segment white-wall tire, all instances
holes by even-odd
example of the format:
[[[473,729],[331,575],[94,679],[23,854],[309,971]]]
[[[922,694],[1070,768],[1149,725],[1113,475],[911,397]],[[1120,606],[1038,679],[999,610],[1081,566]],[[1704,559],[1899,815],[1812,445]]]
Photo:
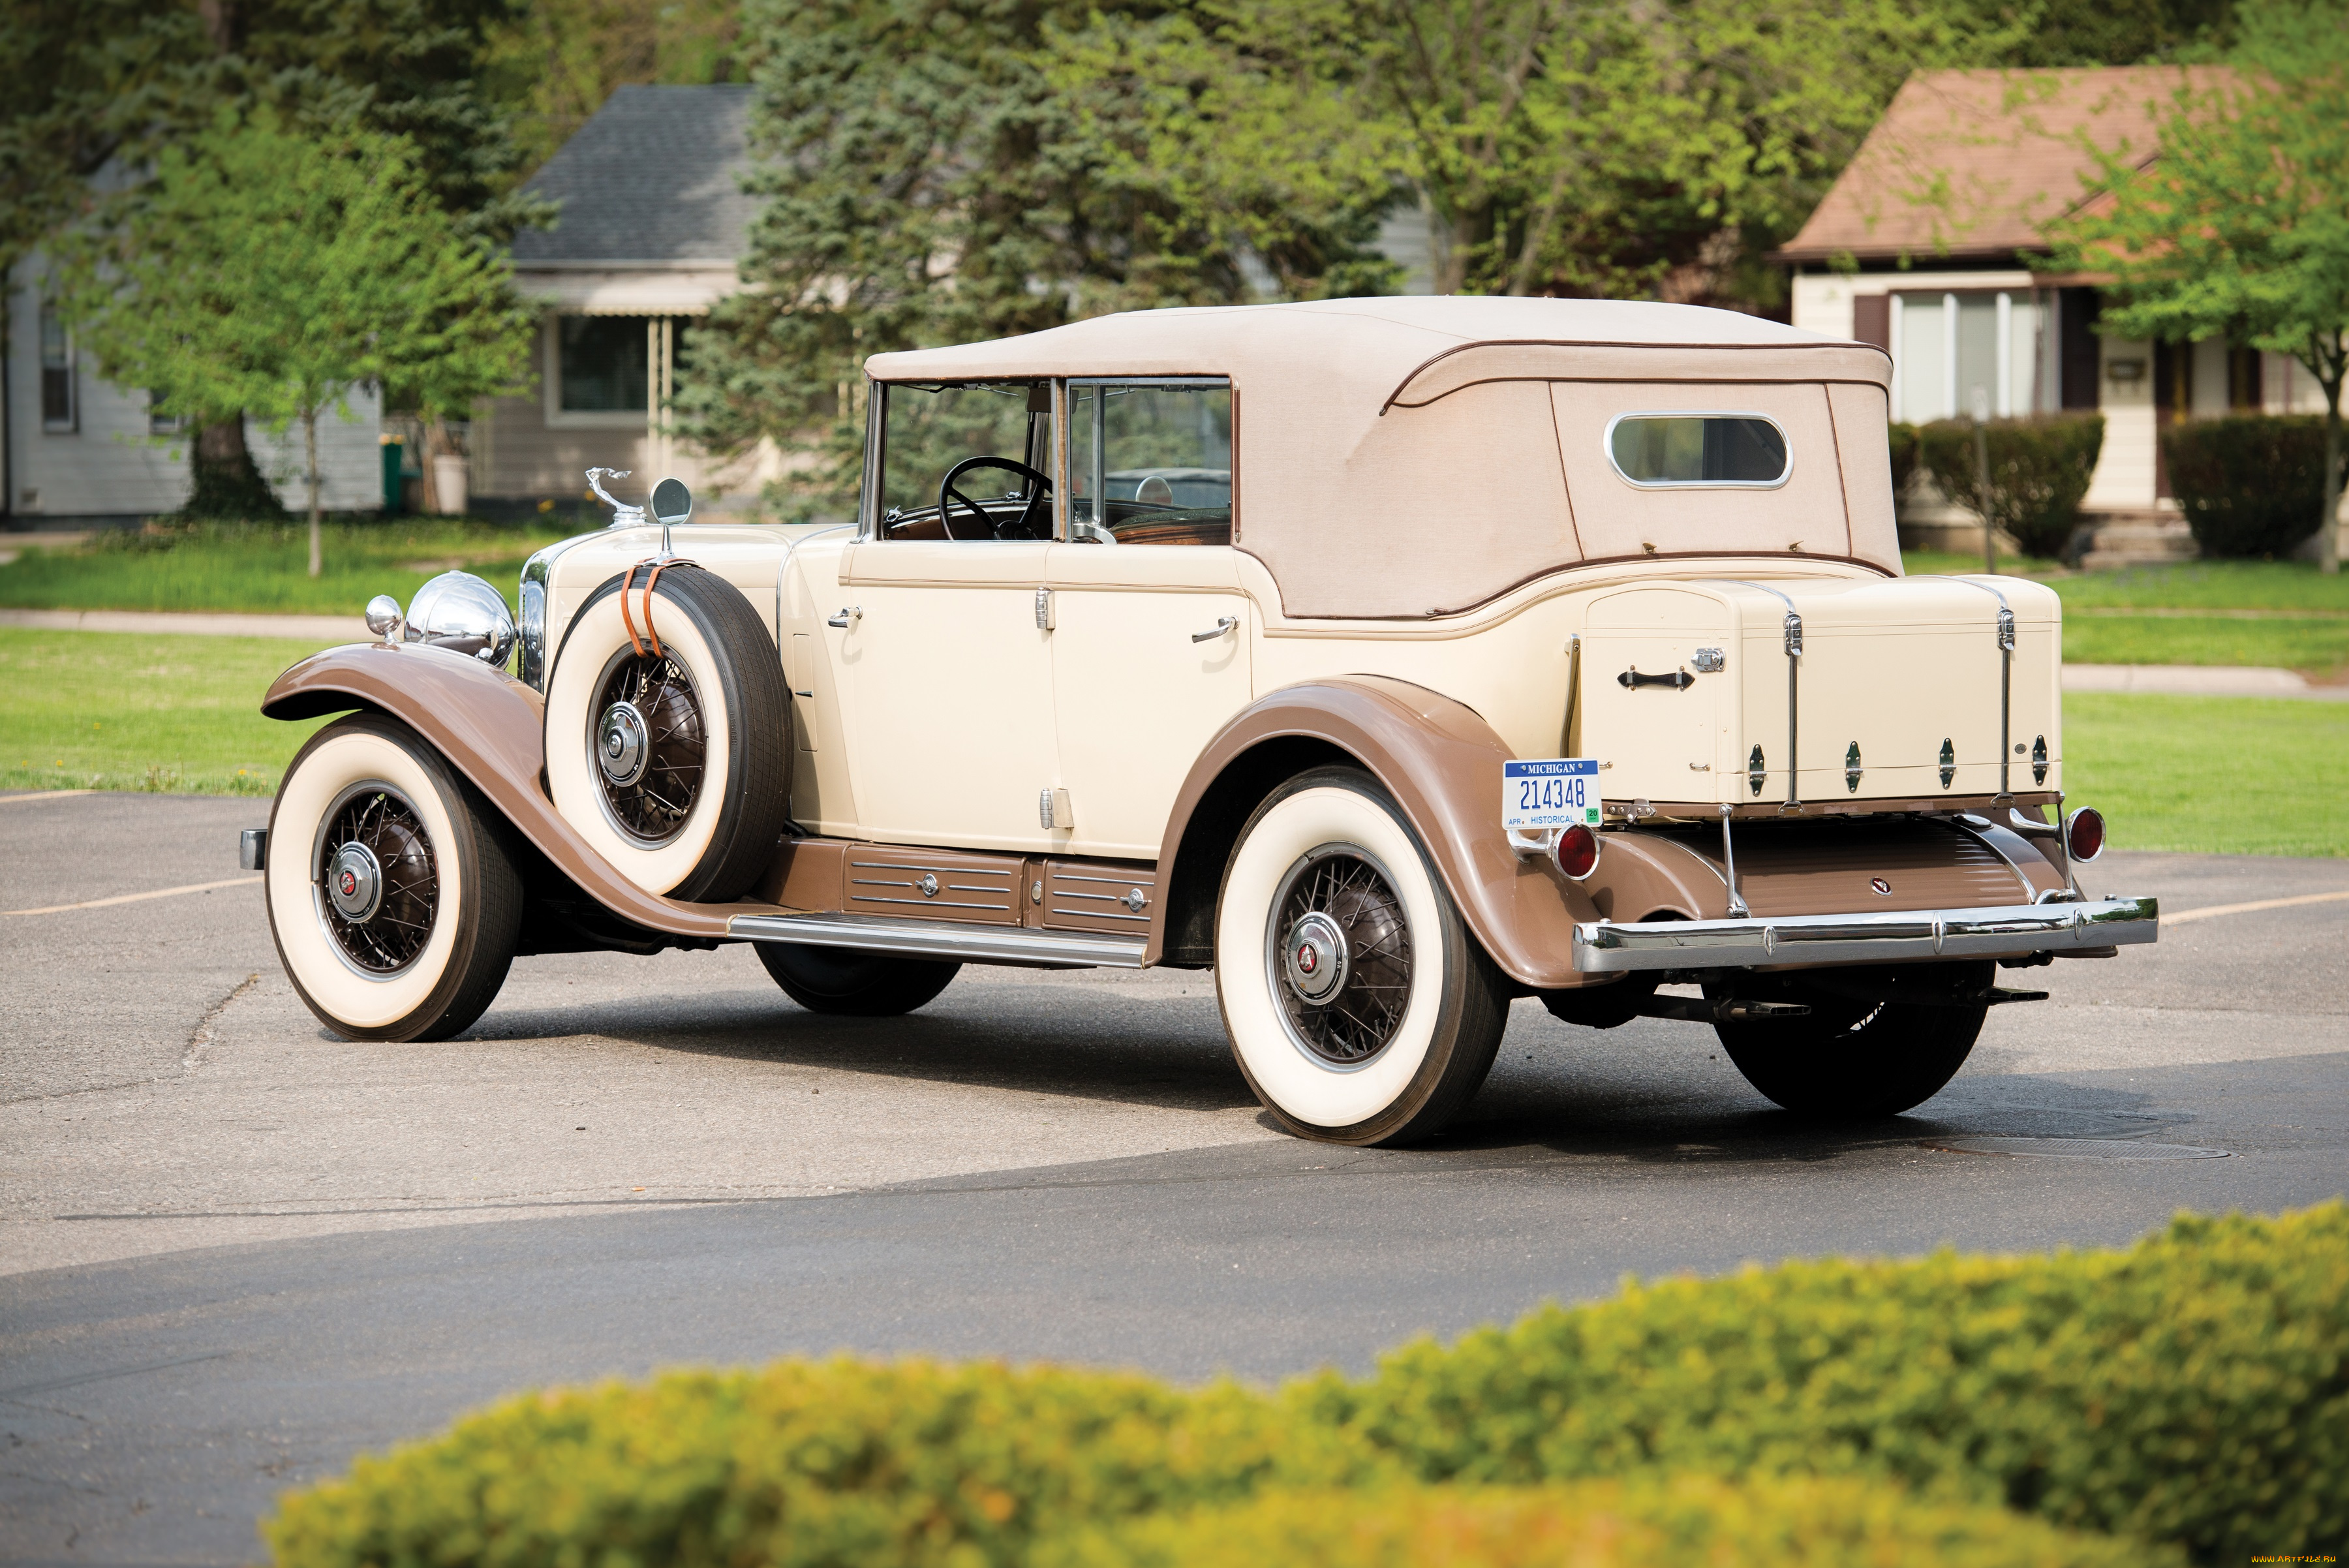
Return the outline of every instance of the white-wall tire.
[[[498,823],[443,760],[405,726],[383,715],[358,713],[314,734],[289,765],[272,810],[264,892],[273,935],[285,969],[305,1003],[333,1031],[350,1039],[437,1040],[457,1034],[478,1019],[502,986],[516,948],[523,908],[523,888]],[[415,826],[429,863],[432,907],[420,948],[393,967],[370,971],[357,935],[374,922],[342,921],[330,904],[326,882],[340,836],[330,832],[351,808],[379,801]]]
[[[653,587],[650,615],[666,665],[686,692],[700,726],[699,771],[680,819],[645,832],[623,820],[595,749],[614,672],[645,646],[647,567],[628,575],[624,619],[622,577],[616,576],[598,589],[572,621],[553,663],[546,691],[545,767],[551,797],[564,819],[633,883],[649,892],[692,901],[723,902],[740,898],[769,866],[788,823],[792,748],[779,657],[762,620],[730,583],[687,564],[666,567]]]
[[[1302,1137],[1356,1145],[1404,1142],[1433,1135],[1466,1106],[1492,1064],[1506,1021],[1508,985],[1468,930],[1412,827],[1373,780],[1351,769],[1325,767],[1290,780],[1258,806],[1242,831],[1226,867],[1217,904],[1216,972],[1219,1007],[1238,1064],[1259,1100],[1285,1129]],[[1326,1038],[1322,1029],[1359,992],[1334,992],[1327,1010],[1307,1002],[1285,963],[1299,923],[1290,917],[1311,903],[1299,890],[1320,867],[1341,867],[1365,887],[1377,909],[1390,947],[1408,952],[1407,1000],[1389,996],[1377,1028]],[[1369,949],[1350,949],[1335,971],[1357,985],[1356,965],[1380,961]]]

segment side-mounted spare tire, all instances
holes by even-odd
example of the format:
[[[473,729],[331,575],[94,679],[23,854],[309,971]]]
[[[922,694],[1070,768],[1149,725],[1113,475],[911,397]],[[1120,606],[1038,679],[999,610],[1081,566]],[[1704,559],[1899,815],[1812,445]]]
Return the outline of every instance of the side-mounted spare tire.
[[[630,880],[650,892],[694,902],[724,902],[741,897],[769,866],[787,827],[793,753],[790,711],[775,642],[750,603],[730,582],[688,563],[673,561],[657,571],[644,564],[603,584],[571,621],[551,667],[547,688],[545,750],[548,787],[561,815]]]

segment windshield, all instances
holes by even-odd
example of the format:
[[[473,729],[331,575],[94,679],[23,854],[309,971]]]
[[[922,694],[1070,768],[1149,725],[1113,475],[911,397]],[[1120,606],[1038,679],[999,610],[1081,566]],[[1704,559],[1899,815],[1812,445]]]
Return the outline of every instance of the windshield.
[[[1076,382],[1070,387],[1071,536],[1081,540],[1108,537],[1121,544],[1229,544],[1232,509],[1232,394],[1227,381],[1133,384]]]
[[[895,383],[881,389],[885,399],[880,492],[881,538],[973,540],[1050,537],[1050,487],[1043,478],[1050,460],[1050,391],[1049,383],[1016,381],[944,384]],[[946,490],[947,515],[940,516],[942,487]]]

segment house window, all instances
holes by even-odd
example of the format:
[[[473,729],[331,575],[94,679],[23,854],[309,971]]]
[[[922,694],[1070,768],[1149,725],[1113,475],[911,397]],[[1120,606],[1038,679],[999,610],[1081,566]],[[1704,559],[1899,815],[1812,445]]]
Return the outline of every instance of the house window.
[[[2055,356],[2044,340],[2047,314],[2034,296],[2024,292],[1973,292],[1894,295],[1889,333],[1895,359],[1893,418],[1909,423],[1971,417],[1978,407],[1992,419],[2024,416],[2057,407],[2061,392]]]
[[[165,394],[151,389],[149,393],[149,421],[150,434],[157,436],[175,436],[184,433],[187,428],[186,415],[169,411],[165,405]]]
[[[52,305],[43,303],[39,317],[41,392],[43,429],[48,432],[68,433],[78,430],[78,392],[74,349],[70,332]]]
[[[564,413],[647,413],[649,395],[649,348],[651,319],[646,317],[567,316],[557,317],[558,410]]]

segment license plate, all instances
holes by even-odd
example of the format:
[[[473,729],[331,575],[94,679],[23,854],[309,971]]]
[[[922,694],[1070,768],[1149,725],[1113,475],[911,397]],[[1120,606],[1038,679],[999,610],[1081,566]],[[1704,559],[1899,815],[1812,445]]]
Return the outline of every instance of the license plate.
[[[1504,768],[1503,826],[1510,830],[1534,830],[1585,825],[1596,827],[1601,820],[1598,759],[1589,758],[1507,761]]]

